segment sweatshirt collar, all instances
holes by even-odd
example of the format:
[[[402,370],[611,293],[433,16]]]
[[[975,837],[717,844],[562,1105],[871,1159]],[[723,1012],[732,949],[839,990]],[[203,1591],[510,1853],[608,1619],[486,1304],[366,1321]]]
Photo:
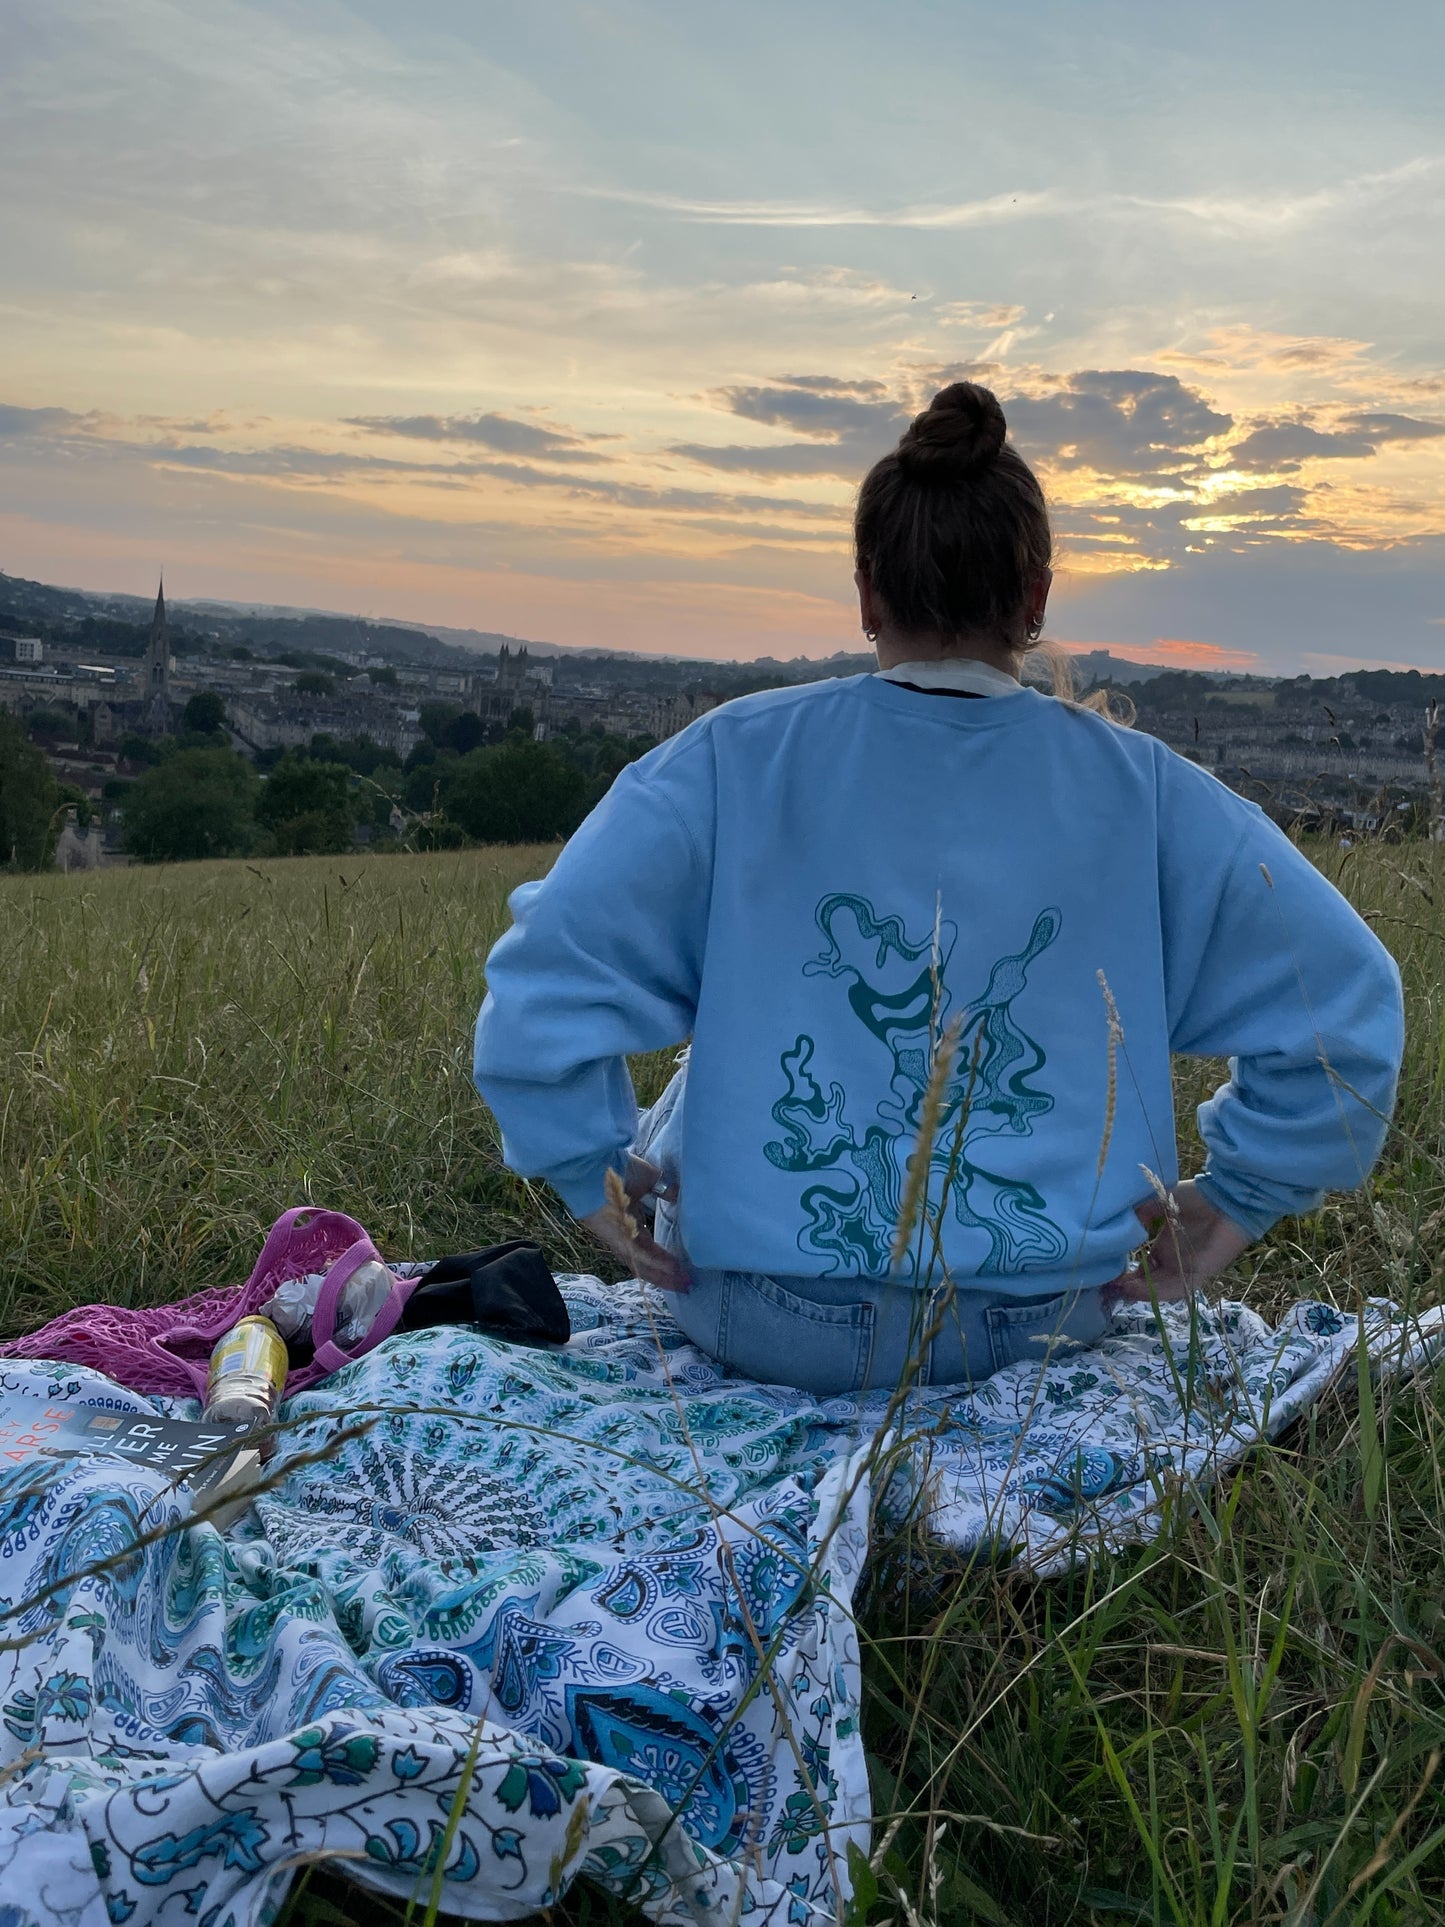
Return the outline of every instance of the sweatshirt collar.
[[[904,662],[874,673],[879,680],[907,684],[922,690],[950,691],[983,697],[1018,694],[1021,687],[1019,681],[1000,669],[976,659],[956,658]]]

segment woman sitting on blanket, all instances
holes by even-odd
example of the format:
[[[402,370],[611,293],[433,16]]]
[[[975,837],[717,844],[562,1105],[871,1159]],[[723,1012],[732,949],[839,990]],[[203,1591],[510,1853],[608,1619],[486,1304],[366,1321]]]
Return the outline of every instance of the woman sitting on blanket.
[[[550,1182],[570,1209],[641,1278],[669,1292],[675,1318],[696,1343],[748,1376],[824,1393],[895,1383],[910,1369],[925,1382],[967,1384],[1059,1340],[1097,1340],[1119,1298],[1179,1299],[1216,1276],[1283,1216],[1314,1210],[1326,1190],[1362,1184],[1382,1147],[1402,1050],[1401,984],[1391,958],[1346,902],[1260,810],[1154,738],[1020,683],[1051,589],[1051,537],[1044,499],[989,390],[959,382],[942,391],[865,478],[856,508],[856,583],[877,672],[770,691],[724,704],[623,771],[545,878],[514,893],[514,927],[494,948],[476,1037],[475,1082],[497,1117],[509,1166]],[[1207,1160],[1198,1178],[1178,1182],[1171,1054],[1230,1058],[1229,1077],[1197,1114]],[[639,1121],[625,1057],[691,1040],[690,1052],[658,1105]]]

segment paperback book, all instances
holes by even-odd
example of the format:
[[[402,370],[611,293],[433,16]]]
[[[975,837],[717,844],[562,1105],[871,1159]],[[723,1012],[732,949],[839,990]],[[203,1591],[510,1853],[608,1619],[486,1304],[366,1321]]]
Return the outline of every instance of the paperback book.
[[[0,1468],[40,1457],[106,1456],[164,1472],[180,1497],[203,1509],[210,1520],[223,1525],[245,1508],[246,1499],[216,1509],[218,1501],[253,1490],[260,1470],[259,1450],[244,1443],[252,1429],[246,1423],[207,1423],[51,1401],[27,1393],[0,1390]]]

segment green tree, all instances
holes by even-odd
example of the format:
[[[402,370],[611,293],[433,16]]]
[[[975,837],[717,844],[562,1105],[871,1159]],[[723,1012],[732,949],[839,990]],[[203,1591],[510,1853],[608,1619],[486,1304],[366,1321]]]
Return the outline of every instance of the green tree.
[[[448,726],[463,713],[459,704],[437,700],[421,703],[418,713],[419,726],[426,737],[439,747],[446,743]]]
[[[288,754],[277,763],[264,784],[256,810],[257,820],[268,830],[275,853],[286,855],[339,853],[351,848],[356,814],[351,792],[351,772],[344,764],[320,761]]]
[[[508,843],[548,841],[571,834],[588,810],[587,781],[583,773],[549,744],[522,740],[472,752],[458,761],[442,777],[442,801],[447,816],[478,841]]]
[[[292,686],[296,693],[309,696],[324,697],[332,695],[335,689],[335,679],[325,672],[313,670],[304,670],[295,678]]]
[[[368,776],[380,768],[401,769],[401,759],[395,750],[377,744],[366,734],[340,740],[325,732],[312,735],[306,754],[314,761],[344,764],[359,775]]]
[[[369,679],[373,686],[396,687],[398,683],[398,677],[396,669],[389,665],[371,668],[368,672]]]
[[[184,748],[137,779],[123,803],[127,850],[144,862],[177,861],[236,855],[249,849],[254,839],[256,776],[245,759],[228,749]]]
[[[0,713],[0,867],[31,871],[43,870],[51,863],[57,827],[58,789],[45,755],[28,740],[23,730],[13,717]]]
[[[116,746],[118,758],[122,761],[148,766],[152,766],[164,760],[175,748],[174,738],[151,738],[134,731],[126,731],[120,737]]]
[[[30,736],[37,741],[76,741],[76,722],[62,710],[52,707],[40,707],[31,712],[27,720],[27,726]]]
[[[486,727],[475,712],[463,711],[446,726],[443,739],[446,745],[463,756],[484,745],[487,733]]]
[[[225,710],[222,698],[213,691],[200,691],[191,695],[185,705],[182,718],[182,727],[189,732],[209,735],[222,731],[225,725]]]
[[[445,776],[457,768],[457,758],[439,760],[434,757],[424,762],[419,762],[404,775],[402,797],[408,808],[415,812],[430,813],[439,806],[444,808],[441,799],[445,792]]]
[[[58,822],[61,814],[73,809],[78,827],[83,829],[89,826],[95,815],[94,806],[78,785],[66,782],[59,782],[56,789],[57,801],[55,814]]]

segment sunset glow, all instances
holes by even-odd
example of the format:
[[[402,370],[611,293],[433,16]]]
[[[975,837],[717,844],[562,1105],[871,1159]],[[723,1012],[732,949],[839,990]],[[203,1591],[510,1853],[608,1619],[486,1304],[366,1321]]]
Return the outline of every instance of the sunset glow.
[[[175,594],[327,607],[564,641],[695,655],[822,654],[858,646],[848,527],[857,480],[940,384],[962,373],[991,382],[1050,495],[1060,548],[1051,626],[1077,644],[1187,665],[1295,670],[1308,656],[1445,661],[1445,358],[1438,327],[1445,169],[1427,75],[1433,14],[1387,39],[1291,3],[1264,17],[1229,0],[1207,41],[1180,15],[1082,16],[1055,0],[1035,18],[928,8],[735,8],[724,16],[549,0],[531,10],[233,0],[195,10],[164,0],[18,0],[19,33],[0,78],[6,288],[0,311],[0,569],[84,586],[146,591],[163,562]],[[955,76],[967,72],[970,113],[955,112]],[[1351,112],[1327,104],[1347,74]]]
[[[1255,652],[1228,649],[1219,645],[1182,639],[1157,638],[1144,645],[1112,645],[1109,653],[1128,661],[1162,664],[1181,669],[1212,671],[1230,671],[1245,674],[1260,672],[1260,658]],[[1085,644],[1065,642],[1060,645],[1070,654],[1082,654],[1102,646],[1095,643]]]

